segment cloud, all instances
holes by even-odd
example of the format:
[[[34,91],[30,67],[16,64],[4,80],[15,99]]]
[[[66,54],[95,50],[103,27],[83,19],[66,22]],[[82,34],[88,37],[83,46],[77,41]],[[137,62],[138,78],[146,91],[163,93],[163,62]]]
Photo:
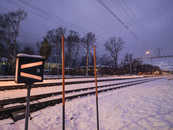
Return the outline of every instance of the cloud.
[[[99,45],[100,53],[102,53],[104,49],[103,45],[108,38],[114,36],[121,36],[126,42],[124,53],[129,52],[133,53],[135,57],[139,57],[144,55],[145,50],[152,49],[162,48],[162,51],[169,49],[169,50],[173,50],[173,44],[172,46],[173,38],[172,36],[173,32],[173,25],[172,27],[173,19],[173,7],[172,9],[173,1],[171,0],[147,0],[143,1],[135,0],[131,1],[127,0],[121,0],[117,1],[113,0],[103,0],[106,5],[115,13],[136,33],[139,38],[137,41],[134,37],[108,12],[95,0],[87,0],[83,1],[79,0],[58,0],[44,1],[40,0],[34,1],[28,1],[29,5],[23,5],[20,1],[14,0],[2,0],[1,5],[5,8],[12,10],[18,8],[24,8],[28,13],[28,17],[22,24],[21,29],[23,33],[19,39],[22,40],[27,40],[27,42],[31,42],[35,43],[50,29],[60,26],[65,26],[69,29],[73,29],[82,32],[93,31],[96,35],[98,40],[97,43]],[[1,11],[5,12],[4,9],[0,8],[0,12]],[[36,9],[32,7],[38,8]]]

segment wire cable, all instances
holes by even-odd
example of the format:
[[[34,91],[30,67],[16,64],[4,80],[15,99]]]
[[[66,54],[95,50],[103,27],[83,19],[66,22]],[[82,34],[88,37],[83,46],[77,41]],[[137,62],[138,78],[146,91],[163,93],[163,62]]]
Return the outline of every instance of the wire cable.
[[[105,3],[101,0],[96,0],[99,4],[107,10],[118,22],[127,30],[128,30],[135,39],[138,39],[136,34],[129,28],[129,26],[124,23],[118,16],[118,15],[115,14]]]

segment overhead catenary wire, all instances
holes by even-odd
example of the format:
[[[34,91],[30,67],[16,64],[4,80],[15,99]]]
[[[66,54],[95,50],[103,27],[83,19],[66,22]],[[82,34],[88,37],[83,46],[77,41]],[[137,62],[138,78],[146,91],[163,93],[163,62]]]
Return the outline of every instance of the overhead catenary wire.
[[[42,21],[41,23],[45,25],[43,26],[47,26],[48,25],[47,22],[48,19],[49,21],[48,17],[47,17],[44,15],[34,11],[31,9],[30,12],[31,10],[32,14],[43,19],[44,19],[44,23]],[[18,9],[24,9],[24,10],[27,8],[15,1],[8,0],[6,0],[11,2],[9,2],[9,3],[18,7],[20,8]],[[44,24],[45,22],[46,24]]]
[[[52,20],[50,20],[50,16],[48,12],[44,9],[40,8],[37,6],[23,0],[18,0],[20,3],[36,11],[37,12],[38,12],[42,15],[43,15],[45,20],[47,21],[48,20],[52,22]],[[77,24],[70,23],[64,20],[57,15],[53,16],[51,16],[51,19],[54,18],[58,19],[56,20],[60,22],[61,22],[61,26],[65,27],[64,26],[64,23],[67,27],[68,26],[71,28],[75,27],[76,28],[80,29],[80,31],[84,34],[87,32],[91,32],[89,31],[83,27],[79,26],[81,25],[75,25]],[[104,36],[100,36],[100,34],[96,33],[101,37],[102,37]],[[43,18],[43,17],[39,15],[39,17]],[[46,20],[45,18],[46,16]]]
[[[135,25],[134,24],[134,18],[130,13],[129,9],[126,8],[124,4],[124,2],[123,4],[121,0],[119,0],[119,2],[117,4],[119,3],[119,6],[118,6],[122,11],[124,15],[124,18],[126,15],[126,18],[129,18],[128,22],[129,20],[128,24],[131,26]],[[113,4],[115,6],[116,3],[114,3],[118,1],[110,0]],[[126,23],[127,23],[127,22],[126,21]]]
[[[132,8],[129,7],[125,1],[126,0],[120,0],[129,11],[130,14],[134,17],[136,18],[136,15],[132,9]],[[131,12],[132,13],[130,13],[130,12]]]
[[[46,27],[48,25],[50,26],[47,21],[49,20],[50,22],[54,22],[53,21],[57,23],[59,26],[59,24],[64,27],[64,22],[66,25],[66,26],[70,25],[71,27],[74,26],[80,29],[80,32],[84,33],[89,32],[91,31],[89,31],[78,25],[77,25],[70,23],[70,24],[61,19],[59,16],[54,17],[57,19],[58,19],[57,21],[55,20],[51,20],[53,17],[50,17],[48,12],[45,10],[40,8],[35,5],[33,5],[30,3],[26,1],[21,0],[13,1],[10,0],[10,3],[19,7],[23,7],[21,8],[26,9],[26,6],[29,7],[32,12],[32,14],[41,18],[44,19],[42,23],[41,21],[42,25],[44,23],[46,23]],[[104,36],[100,36],[101,35],[97,33],[97,35],[100,35],[98,36],[102,37]],[[96,39],[99,41],[101,40]],[[58,21],[58,23],[56,22]],[[21,3],[18,3],[19,2]]]
[[[31,10],[33,15],[37,16],[43,19],[41,23],[45,26],[51,25],[49,23],[48,25],[48,20],[52,22],[53,21],[48,18],[51,16],[47,16],[47,12],[45,15],[43,12],[39,12],[36,7],[34,10],[32,7],[19,3],[16,1],[12,1],[12,3],[11,4],[21,8],[24,9],[26,9],[26,6]],[[95,43],[98,44],[104,44],[106,42],[106,38],[102,36],[98,33],[96,33],[96,36],[100,37],[98,38],[97,39]],[[81,27],[78,25],[82,32],[83,29],[83,33],[88,32],[90,31],[88,31],[82,27]],[[27,33],[31,34],[31,32],[25,32],[24,30],[20,30],[24,33],[27,34]],[[32,35],[35,36],[36,36],[36,34],[34,31],[34,35],[32,31]],[[20,33],[23,37],[25,35],[21,33]],[[103,33],[102,35],[104,35]]]
[[[63,27],[65,27],[64,24],[66,24],[66,26],[70,26],[71,25],[70,29],[73,27],[71,26],[76,26],[77,28],[81,28],[77,25],[77,26],[75,24],[71,24],[71,22],[70,24],[64,21],[64,20],[57,16],[52,16],[50,17],[49,13],[45,10],[38,7],[34,5],[34,6],[28,2],[22,0],[18,0],[18,2],[16,1],[12,1],[13,4],[17,6],[21,7],[25,9],[26,7],[30,8],[30,9],[32,12],[32,14],[37,16],[43,19],[44,19],[42,23],[44,22],[45,23],[48,25],[50,26],[50,23],[48,24],[48,20],[49,21],[52,23],[59,25]],[[52,20],[53,18],[57,18],[53,20]],[[18,3],[19,2],[21,3]],[[86,33],[86,30],[85,31]]]
[[[32,4],[26,4],[29,3],[22,0],[17,0],[17,1],[13,1],[13,5],[14,4],[18,6],[21,6],[21,4],[26,7],[26,6],[30,8],[31,9],[33,13],[31,14],[33,14],[40,17],[40,18],[45,19],[42,21],[47,23],[48,22],[47,20],[51,21],[52,23],[52,20],[49,20],[53,18],[53,15],[50,19],[49,13],[44,9],[42,9],[36,6],[37,5],[32,6]],[[81,32],[83,30],[84,35],[86,32],[91,32],[89,31],[88,31],[84,28],[78,25],[76,26],[75,24],[71,24],[71,23],[68,25],[74,26],[74,25],[80,29]],[[96,39],[98,40],[94,43],[101,44],[99,43],[104,43],[105,41],[106,40]],[[61,21],[61,25],[62,25],[66,24],[62,19]],[[106,39],[102,37],[104,36],[99,36],[101,35],[97,33],[96,36],[97,34],[100,38],[104,39]],[[57,17],[59,16],[55,17],[55,20],[56,18],[58,22],[59,21]],[[19,1],[21,3],[16,2]]]
[[[28,2],[23,0],[18,0],[18,1],[27,6],[41,13],[41,14],[46,15],[49,19],[50,17],[50,15],[45,9],[39,8],[39,7]],[[68,25],[69,26],[73,26],[80,29],[82,32],[83,30],[83,34],[84,33],[89,31],[87,30],[83,27],[79,26],[81,25],[75,25],[77,24],[70,23],[64,20],[60,17],[58,15],[54,15],[54,16],[50,18],[56,18],[59,22],[60,21],[63,26],[64,26],[64,24]]]
[[[72,27],[73,26],[75,26],[80,29],[80,33],[82,30],[82,33],[91,32],[78,25],[73,24],[66,22],[59,17],[60,16],[56,16],[53,18],[57,18],[53,20],[50,20],[54,17],[52,16],[50,16],[48,12],[44,9],[37,7],[37,6],[25,1],[21,0],[16,0],[18,1],[12,1],[12,3],[16,5],[21,7],[21,5],[23,5],[22,8],[24,8],[25,10],[26,6],[31,9],[32,13],[33,12],[32,14],[37,16],[43,19],[44,19],[42,23],[45,22],[48,26],[48,19],[50,22],[54,22],[58,24],[59,25],[59,24],[64,27],[64,24],[69,25]],[[104,37],[99,35],[101,34],[99,34],[99,33],[96,33],[99,37]],[[97,41],[103,42],[101,40],[97,39]],[[58,20],[58,23],[57,22]],[[50,24],[49,25],[50,27]]]
[[[126,23],[122,21],[120,17],[111,10],[102,0],[96,0],[99,4],[107,10],[118,22],[128,31],[129,31],[132,36],[136,39],[138,39],[136,34],[132,31]]]
[[[44,18],[42,17],[43,15],[45,20],[47,21],[48,20],[52,22],[54,21],[55,23],[60,24],[62,25],[60,26],[64,26],[64,21],[59,17],[55,16],[53,17],[59,19],[55,21],[54,19],[53,21],[50,19],[54,18],[49,16],[51,15],[46,11],[45,10],[38,7],[34,5],[27,1],[21,0],[17,0],[17,1],[26,6],[34,10],[36,11],[34,12],[40,12],[38,13],[42,15],[41,17]],[[46,20],[45,18],[46,16]]]

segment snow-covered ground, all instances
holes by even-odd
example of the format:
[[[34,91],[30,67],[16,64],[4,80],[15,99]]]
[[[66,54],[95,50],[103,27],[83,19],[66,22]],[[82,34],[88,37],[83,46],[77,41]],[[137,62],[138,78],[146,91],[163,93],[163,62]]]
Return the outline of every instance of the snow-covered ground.
[[[102,130],[115,130],[119,129],[134,130],[161,130],[173,129],[173,80],[162,79],[142,84],[113,91],[99,94],[99,106],[100,128]],[[66,130],[96,130],[96,123],[95,100],[95,96],[89,96],[87,97],[75,99],[66,103]],[[29,122],[29,130],[61,130],[62,126],[62,105],[60,104],[42,110],[31,114],[33,118]],[[0,130],[24,130],[24,120],[21,120],[15,123],[10,119],[5,120],[0,120]]]
[[[13,90],[10,90],[0,91],[0,100],[7,99],[15,98],[20,97],[25,97],[27,94],[27,89],[17,89]],[[35,95],[44,94],[56,92],[58,92],[62,91],[62,85],[58,85],[60,86],[43,87],[33,88],[31,90],[31,96]],[[95,83],[94,82],[92,83],[76,84],[67,85],[65,86],[65,90],[71,90],[83,88],[95,87]],[[120,80],[108,81],[102,82],[98,82],[98,85],[105,85],[119,83],[125,82],[139,80],[148,79],[150,78],[143,78],[141,79],[136,79]]]
[[[98,80],[109,79],[122,79],[127,78],[125,79],[130,78],[141,78],[144,76],[140,75],[142,76],[135,75],[125,76],[121,75],[123,76],[120,76],[115,75],[113,76],[99,77]],[[79,78],[65,79],[66,82],[81,81],[94,80],[94,77],[90,78]],[[13,81],[0,81],[0,86],[7,86],[20,85],[18,84]],[[35,83],[35,84],[50,83],[55,83],[60,82],[61,84],[62,80],[63,79],[48,79],[50,80],[45,80],[42,82]],[[21,82],[20,84],[22,84]]]

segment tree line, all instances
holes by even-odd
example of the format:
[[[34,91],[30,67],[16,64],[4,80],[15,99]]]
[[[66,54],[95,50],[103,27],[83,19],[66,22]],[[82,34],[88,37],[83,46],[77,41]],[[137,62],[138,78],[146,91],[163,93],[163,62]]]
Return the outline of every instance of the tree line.
[[[48,31],[45,36],[41,40],[37,42],[35,48],[25,43],[21,48],[21,43],[17,39],[19,36],[20,26],[27,16],[27,13],[23,10],[18,10],[14,12],[9,12],[5,14],[0,14],[0,59],[2,62],[2,58],[6,58],[8,63],[10,67],[11,73],[14,73],[15,69],[15,61],[17,53],[38,54],[45,57],[46,62],[55,62],[61,65],[61,37],[64,36],[65,44],[65,66],[69,68],[74,68],[84,66],[86,71],[86,75],[88,75],[89,65],[93,65],[93,59],[92,48],[95,44],[97,39],[93,32],[89,32],[82,36],[80,33],[74,30],[69,30],[64,27],[56,27]],[[121,37],[114,36],[107,40],[104,45],[105,49],[108,53],[101,56],[97,56],[97,63],[101,66],[111,67],[116,69],[125,68],[130,69],[127,72],[131,73],[134,72],[135,65],[142,65],[142,62],[138,60],[133,58],[132,54],[126,54],[124,58],[119,65],[119,55],[123,48],[125,43]],[[98,46],[100,45],[95,45]]]

